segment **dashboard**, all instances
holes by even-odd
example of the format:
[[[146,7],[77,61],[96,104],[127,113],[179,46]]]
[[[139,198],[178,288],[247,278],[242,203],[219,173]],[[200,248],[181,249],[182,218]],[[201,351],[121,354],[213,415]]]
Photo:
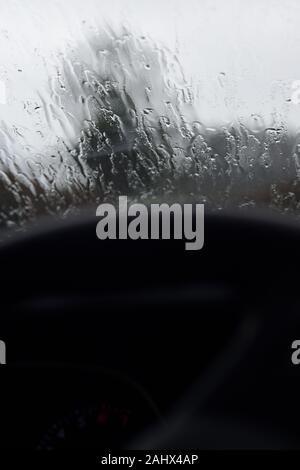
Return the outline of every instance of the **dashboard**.
[[[8,447],[41,449],[72,448],[126,448],[139,445],[156,448],[165,444],[167,448],[195,445],[206,448],[226,444],[229,434],[221,425],[212,424],[216,418],[223,423],[235,416],[263,430],[275,420],[280,428],[283,421],[289,434],[298,435],[294,424],[291,391],[296,398],[300,383],[290,361],[291,331],[297,331],[298,316],[294,314],[297,301],[296,278],[288,277],[286,267],[296,258],[294,250],[298,240],[298,227],[288,221],[224,215],[208,215],[206,219],[207,244],[200,252],[184,251],[183,240],[153,240],[149,241],[115,240],[100,242],[95,235],[96,218],[69,220],[7,241],[0,249],[2,297],[1,309],[2,325],[1,334],[7,345],[7,365],[1,368],[1,446]],[[242,422],[227,445],[237,444],[242,435]],[[187,421],[178,429],[174,422],[182,414]],[[276,406],[279,397],[287,403],[280,413]],[[277,249],[279,242],[285,248],[279,254]],[[279,356],[279,363],[274,360],[275,351]],[[279,439],[281,445],[287,441]]]

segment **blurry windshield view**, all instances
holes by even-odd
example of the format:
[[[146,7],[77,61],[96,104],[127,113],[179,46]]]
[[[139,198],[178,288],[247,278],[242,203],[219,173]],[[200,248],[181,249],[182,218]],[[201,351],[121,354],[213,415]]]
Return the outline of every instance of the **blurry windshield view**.
[[[16,230],[37,222],[44,216],[63,217],[122,195],[138,200],[181,201],[193,200],[204,203],[211,210],[264,208],[297,216],[300,212],[300,71],[298,56],[300,49],[300,3],[296,0],[254,0],[248,3],[236,0],[150,0],[84,0],[10,0],[0,0],[0,221],[2,230]]]

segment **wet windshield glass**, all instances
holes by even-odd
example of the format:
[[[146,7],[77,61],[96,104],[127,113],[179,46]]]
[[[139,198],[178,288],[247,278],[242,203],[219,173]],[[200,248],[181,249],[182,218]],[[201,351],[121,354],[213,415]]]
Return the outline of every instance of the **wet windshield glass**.
[[[192,200],[204,203],[212,210],[264,207],[276,211],[298,215],[300,199],[300,68],[297,57],[300,46],[300,5],[297,1],[255,0],[248,4],[237,0],[171,1],[112,0],[108,2],[69,0],[40,1],[36,0],[0,1],[0,223],[2,228],[16,229],[35,222],[46,215],[60,218],[124,194],[135,200],[183,201]]]

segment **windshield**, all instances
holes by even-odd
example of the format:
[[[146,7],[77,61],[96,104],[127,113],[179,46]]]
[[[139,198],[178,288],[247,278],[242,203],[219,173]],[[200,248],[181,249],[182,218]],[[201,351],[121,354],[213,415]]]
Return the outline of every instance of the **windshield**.
[[[0,224],[2,230],[16,230],[35,223],[45,216],[63,217],[125,195],[133,200],[154,201],[197,201],[214,210],[265,208],[298,217],[300,197],[300,68],[298,57],[300,50],[300,3],[296,0],[254,0],[248,3],[236,0],[172,0],[111,0],[105,3],[94,0],[16,0],[12,1],[0,0]]]

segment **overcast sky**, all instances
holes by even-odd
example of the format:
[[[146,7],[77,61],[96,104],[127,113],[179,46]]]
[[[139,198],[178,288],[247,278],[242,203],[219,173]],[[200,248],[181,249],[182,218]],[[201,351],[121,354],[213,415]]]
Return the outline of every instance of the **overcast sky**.
[[[193,0],[5,0],[0,0],[0,78],[6,80],[13,89],[13,96],[9,108],[0,107],[0,114],[10,123],[20,115],[21,103],[25,96],[32,99],[37,90],[48,77],[39,65],[38,58],[49,56],[54,50],[63,49],[67,40],[80,38],[84,20],[99,25],[105,20],[114,25],[126,24],[134,31],[147,35],[177,52],[188,82],[193,86],[200,118],[209,126],[226,123],[239,117],[253,127],[257,121],[257,114],[263,115],[267,125],[271,123],[275,111],[280,114],[291,129],[296,129],[300,120],[300,106],[289,102],[292,81],[300,79],[300,2],[295,0]],[[27,75],[22,75],[17,70],[27,69]]]

